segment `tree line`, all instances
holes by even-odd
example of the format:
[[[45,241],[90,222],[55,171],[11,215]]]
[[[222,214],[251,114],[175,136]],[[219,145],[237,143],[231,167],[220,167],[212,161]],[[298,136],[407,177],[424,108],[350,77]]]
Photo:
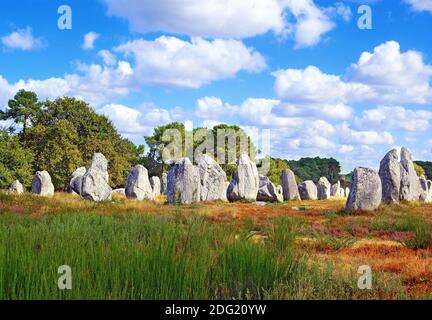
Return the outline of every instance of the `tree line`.
[[[160,176],[170,168],[162,160],[163,151],[172,141],[164,141],[163,134],[168,128],[180,131],[183,141],[187,134],[193,134],[200,129],[202,133],[203,128],[196,128],[190,133],[182,123],[174,122],[155,128],[152,135],[144,137],[147,147],[147,154],[144,145],[137,145],[122,137],[108,118],[95,112],[86,102],[70,97],[61,97],[54,100],[40,101],[34,92],[21,90],[8,103],[7,109],[0,111],[0,120],[6,120],[9,126],[0,128],[0,188],[6,188],[16,179],[20,180],[26,187],[30,186],[34,173],[39,170],[45,170],[50,173],[56,190],[66,190],[72,173],[78,167],[88,165],[94,152],[102,152],[109,161],[109,182],[112,188],[124,186],[127,174],[134,165],[141,164],[148,168],[150,176]],[[289,161],[284,159],[268,158],[270,165],[266,175],[274,182],[280,185],[280,175],[283,170],[291,168],[297,176],[298,182],[306,180],[318,181],[321,176],[325,176],[334,184],[340,177],[340,164],[336,159],[317,158],[303,158],[297,161]],[[218,129],[236,132],[236,148],[233,155],[229,155],[228,140],[225,146],[226,162],[221,165],[230,181],[236,171],[236,165],[228,161],[229,157],[238,157],[240,153],[240,141],[246,139],[249,151],[253,154],[260,154],[250,138],[239,126],[220,124],[210,129],[204,128],[205,135],[214,136],[214,158],[221,147],[216,144]],[[206,136],[193,140],[193,148],[198,147]],[[184,157],[188,150],[183,150]]]

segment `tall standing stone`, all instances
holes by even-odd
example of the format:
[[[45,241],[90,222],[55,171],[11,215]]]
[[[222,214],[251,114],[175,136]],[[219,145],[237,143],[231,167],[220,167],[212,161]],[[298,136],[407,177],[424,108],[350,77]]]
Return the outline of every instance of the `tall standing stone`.
[[[339,180],[338,182],[334,184],[331,186],[331,190],[330,195],[334,197],[340,197],[341,195],[341,185]]]
[[[350,188],[346,187],[348,188],[345,188],[345,197],[349,197],[350,192]]]
[[[281,177],[282,186],[283,192],[283,196],[284,200],[301,200],[297,184],[294,173],[289,169],[287,169],[282,172]]]
[[[130,172],[128,175],[126,184],[125,193],[128,198],[140,200],[154,200],[154,194],[150,182],[147,169],[141,165],[136,165]]]
[[[274,183],[272,183],[268,177],[264,176],[260,175],[262,176],[259,176],[259,188],[257,196],[257,200],[259,201],[270,202],[283,202],[283,193],[280,187],[281,186],[277,187]]]
[[[54,186],[52,183],[51,178],[48,172],[46,171],[37,171],[35,175],[32,182],[32,187],[31,189],[32,193],[37,194],[43,196],[53,196],[54,194]]]
[[[400,199],[401,175],[401,166],[399,158],[399,153],[397,149],[393,149],[386,154],[380,163],[379,175],[382,183],[382,201],[386,203],[398,203]]]
[[[227,200],[226,183],[227,178],[226,174],[217,162],[212,158],[206,154],[200,158],[198,162],[198,166],[200,177],[200,193],[201,201],[221,200],[225,201]]]
[[[417,176],[411,154],[408,149],[402,146],[401,153],[401,179],[400,196],[400,200],[413,201],[418,201],[420,198],[421,189],[419,177]]]
[[[161,194],[165,194],[166,196],[167,190],[167,173],[164,172],[162,175],[161,184]]]
[[[85,199],[96,201],[100,201],[111,200],[111,196],[112,190],[108,183],[108,162],[104,155],[100,153],[95,153],[93,156],[91,165],[84,175],[82,179],[81,196]]]
[[[421,188],[420,197],[420,201],[425,202],[431,202],[432,200],[430,197],[432,192],[429,187],[429,183],[428,182],[424,176],[421,176],[419,179]]]
[[[331,185],[327,178],[325,177],[321,177],[318,182],[317,189],[318,196],[318,200],[324,200],[330,198],[331,189]]]
[[[255,201],[257,196],[259,185],[259,176],[257,168],[255,163],[249,159],[248,155],[242,154],[237,162],[237,170],[233,179],[230,184],[228,188],[227,195],[229,201],[248,200]]]
[[[307,180],[300,184],[298,188],[300,196],[302,200],[317,200],[318,198],[318,191],[316,186],[313,181],[309,180]]]
[[[83,177],[86,172],[86,168],[84,167],[79,167],[81,168],[77,168],[73,173],[69,183],[68,191],[70,192],[74,192],[79,195],[81,195],[82,181]]]
[[[174,203],[189,204],[200,201],[200,176],[198,167],[194,166],[188,158],[184,158],[175,162],[171,168],[167,176],[167,199],[169,203]]]
[[[347,210],[374,210],[378,208],[381,203],[382,195],[382,191],[381,180],[377,172],[373,170],[368,168],[359,167],[354,170],[353,175],[352,188],[349,195],[346,206]]]
[[[9,192],[10,192],[18,194],[23,194],[24,192],[24,188],[22,184],[21,184],[19,180],[14,180],[16,181],[13,181],[9,188]]]
[[[160,177],[154,176],[150,178],[150,182],[153,192],[154,197],[156,197],[160,195],[161,193],[161,182],[159,178]]]

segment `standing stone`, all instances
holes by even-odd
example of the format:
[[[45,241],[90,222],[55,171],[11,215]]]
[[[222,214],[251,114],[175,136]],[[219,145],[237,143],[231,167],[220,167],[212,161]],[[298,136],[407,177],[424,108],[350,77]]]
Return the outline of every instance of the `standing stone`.
[[[72,193],[73,192],[79,195],[81,195],[82,181],[83,177],[86,172],[86,168],[84,167],[80,167],[73,172],[71,179],[69,183],[68,191]]]
[[[129,172],[127,179],[125,191],[126,197],[139,200],[154,200],[154,194],[150,182],[147,169],[141,165],[137,165]]]
[[[338,194],[339,192],[339,196],[341,197],[345,197],[345,190],[342,188],[340,188]]]
[[[161,194],[165,194],[166,196],[167,190],[167,173],[164,172],[162,175],[161,186]]]
[[[248,155],[242,154],[237,162],[237,170],[234,177],[229,186],[227,192],[228,200],[233,201],[242,200],[242,199],[255,201],[257,196],[259,185],[259,176],[257,168],[255,163],[249,159]]]
[[[421,189],[419,177],[418,177],[412,160],[412,156],[408,149],[402,146],[401,153],[401,179],[400,196],[400,200],[413,201],[418,201],[420,198]]]
[[[431,180],[427,180],[428,196],[427,194],[426,202],[432,202],[432,182]]]
[[[325,200],[329,198],[330,198],[331,186],[331,185],[327,178],[325,177],[321,177],[318,182],[317,190],[318,196],[318,200]]]
[[[380,163],[379,175],[382,183],[382,201],[386,203],[398,203],[400,199],[401,175],[401,165],[399,159],[399,153],[397,149],[393,149],[387,153]]]
[[[359,167],[354,170],[353,175],[352,188],[349,195],[346,206],[347,210],[374,210],[378,208],[381,202],[382,196],[382,191],[381,180],[377,172],[371,169]]]
[[[156,197],[160,195],[161,193],[161,182],[159,178],[160,177],[154,176],[150,178],[150,182],[153,192],[154,197]]]
[[[37,194],[43,196],[53,196],[54,194],[54,186],[52,183],[51,178],[48,172],[46,171],[37,171],[35,175],[32,182],[32,187],[31,189],[32,193]]]
[[[21,184],[19,180],[14,180],[16,181],[13,181],[9,188],[9,192],[19,194],[23,194],[24,192],[24,188],[22,184]]]
[[[331,187],[331,191],[330,195],[334,197],[339,197],[343,196],[341,194],[341,188],[340,181],[336,182],[338,183],[332,185]]]
[[[167,199],[169,203],[176,203],[189,204],[200,201],[200,176],[198,167],[194,166],[188,158],[183,158],[174,163],[167,176]]]
[[[200,187],[200,193],[201,201],[221,200],[225,201],[227,200],[226,183],[226,174],[217,162],[212,158],[206,154],[199,159],[198,164],[200,179],[201,186]]]
[[[287,169],[282,172],[281,178],[283,191],[283,196],[284,200],[301,200],[297,184],[294,173],[289,169]]]
[[[430,190],[428,182],[424,176],[421,176],[419,179],[421,188],[420,197],[420,199],[419,200],[423,202],[431,202],[432,199],[430,199],[431,192],[432,190]]]
[[[350,192],[350,188],[347,187],[345,190],[345,197],[349,197]]]
[[[313,181],[309,180],[307,180],[300,184],[298,188],[300,196],[302,200],[317,200],[318,198],[318,191],[316,186]]]
[[[283,194],[281,191],[280,186],[278,187],[273,183],[272,183],[268,177],[260,175],[259,178],[259,187],[257,197],[257,201],[272,202],[283,202]]]
[[[85,199],[96,201],[100,201],[111,200],[111,196],[112,190],[108,183],[108,162],[104,155],[100,153],[95,153],[93,156],[91,165],[84,175],[82,179],[81,196]]]

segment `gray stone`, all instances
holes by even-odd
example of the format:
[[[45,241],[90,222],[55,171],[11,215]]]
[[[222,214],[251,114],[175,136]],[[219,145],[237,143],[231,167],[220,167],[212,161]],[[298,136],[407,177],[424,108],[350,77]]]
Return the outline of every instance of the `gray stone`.
[[[379,175],[382,183],[382,201],[386,203],[398,203],[400,199],[401,175],[401,166],[399,158],[399,153],[397,149],[393,149],[387,153],[380,163]]]
[[[350,188],[347,187],[345,190],[345,197],[349,197],[350,192]]]
[[[418,201],[420,198],[421,189],[419,177],[417,176],[411,154],[408,149],[402,146],[401,153],[401,177],[400,196],[400,200],[413,201]]]
[[[177,160],[170,170],[167,177],[167,199],[169,203],[175,203],[190,204],[194,202],[199,202],[201,197],[200,192],[200,176],[198,167],[193,165],[188,157],[183,159]]]
[[[72,193],[73,192],[79,195],[81,195],[82,181],[83,177],[86,172],[86,168],[84,167],[80,167],[74,171],[71,177],[69,184],[68,191]]]
[[[331,187],[331,191],[330,195],[333,197],[343,197],[342,193],[341,192],[342,190],[341,185],[339,180],[337,183],[332,185]]]
[[[147,170],[144,166],[140,165],[136,165],[130,172],[128,175],[126,184],[125,193],[128,198],[140,200],[153,200],[154,198],[153,190],[150,183]]]
[[[161,182],[159,178],[160,177],[154,176],[150,178],[150,182],[153,192],[154,197],[156,197],[160,195],[161,193]]]
[[[93,156],[91,165],[83,176],[82,181],[81,196],[85,199],[95,201],[102,201],[111,200],[111,196],[112,190],[108,183],[108,162],[104,155],[100,153],[95,153]]]
[[[32,182],[32,187],[31,189],[32,193],[37,194],[43,196],[53,196],[54,194],[54,186],[52,183],[51,178],[48,172],[46,171],[37,171],[35,175]]]
[[[166,195],[167,191],[167,173],[164,172],[162,175],[161,186],[161,194],[162,194]]]
[[[284,200],[301,200],[297,184],[294,173],[289,169],[287,169],[282,172],[281,177],[282,186],[283,190],[283,194]]]
[[[234,177],[229,186],[227,192],[227,196],[229,201],[246,200],[250,200],[255,201],[257,196],[259,185],[259,177],[257,168],[255,163],[249,159],[248,155],[242,154],[237,162],[237,170]]]
[[[220,200],[227,201],[226,174],[217,162],[212,158],[206,154],[199,159],[198,164],[200,179],[201,186],[200,187],[200,193],[201,201],[205,201]]]
[[[24,188],[22,184],[21,184],[19,180],[14,180],[16,181],[13,181],[9,188],[9,192],[19,194],[23,194],[24,192]]]
[[[331,185],[327,178],[325,177],[321,177],[318,182],[317,188],[318,198],[320,200],[324,200],[330,198],[331,189]]]
[[[268,177],[264,176],[260,175],[262,176],[259,176],[259,187],[257,197],[257,201],[272,202],[283,202],[283,195],[280,185],[279,187],[272,183]]]
[[[431,202],[432,198],[431,200],[430,196],[432,194],[432,190],[430,190],[428,182],[424,176],[421,176],[419,179],[421,188],[420,197],[420,199],[419,200],[423,202]]]
[[[299,193],[302,200],[317,200],[318,198],[318,193],[317,188],[313,181],[309,180],[307,180],[298,186]]]
[[[354,170],[353,175],[352,188],[349,195],[346,206],[347,210],[374,210],[378,208],[381,203],[382,195],[382,191],[381,180],[377,172],[373,170],[368,168],[359,167]]]

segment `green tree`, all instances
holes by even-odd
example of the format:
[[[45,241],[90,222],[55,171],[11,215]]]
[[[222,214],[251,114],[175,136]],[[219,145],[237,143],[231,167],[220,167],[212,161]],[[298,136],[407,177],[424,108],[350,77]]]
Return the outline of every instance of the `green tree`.
[[[426,176],[426,173],[424,168],[418,164],[414,162],[414,167],[416,172],[419,177],[422,176]]]
[[[5,112],[0,110],[0,120],[7,120],[11,119],[17,124],[22,124],[23,128],[22,131],[22,135],[25,142],[26,131],[28,127],[32,125],[34,119],[40,115],[42,111],[43,103],[38,101],[37,95],[33,92],[21,89],[14,97],[15,98],[8,101],[8,107]]]
[[[235,159],[239,157],[241,151],[240,142],[246,141],[248,152],[250,149],[253,155],[257,152],[255,147],[249,136],[240,127],[233,125],[231,126],[223,124],[216,126],[211,129],[201,128],[196,128],[191,132],[186,130],[182,123],[174,122],[169,124],[157,127],[151,136],[146,136],[145,140],[149,148],[148,154],[140,159],[140,163],[144,165],[149,171],[150,175],[155,175],[159,176],[169,168],[163,163],[162,156],[164,150],[169,145],[181,148],[180,156],[184,157],[203,143],[207,139],[212,138],[214,143],[213,149],[214,151],[213,157],[217,160],[217,151],[225,151],[225,160],[221,167],[226,171],[228,179],[231,178],[236,168],[235,163],[229,163],[229,159]],[[174,135],[166,135],[170,139],[163,140],[164,133],[172,129],[177,130],[180,139],[178,145],[174,144],[177,140]],[[229,134],[236,143],[235,154],[228,155],[229,149]],[[224,146],[218,144],[218,133],[220,136],[220,140],[224,141]],[[187,140],[192,142],[192,146],[186,146]],[[217,148],[225,148],[222,150]],[[189,140],[185,137],[191,138]],[[193,146],[192,150],[189,149]]]
[[[17,135],[10,135],[5,129],[0,129],[0,189],[8,188],[13,181],[17,179],[26,187],[30,187],[33,174],[32,165],[34,157],[31,151],[24,148],[22,146]]]
[[[338,161],[333,158],[324,158],[317,157],[313,158],[302,158],[297,161],[294,160],[288,161],[288,164],[295,174],[303,181],[308,180],[313,180],[316,184],[321,177],[327,177],[332,184],[337,182],[340,178],[340,165]]]
[[[270,164],[268,172],[261,172],[264,174],[274,183],[277,185],[281,185],[281,175],[284,170],[289,169],[289,166],[286,160],[276,158],[268,157],[265,160],[270,162]],[[259,162],[262,163],[262,161]]]
[[[432,180],[432,162],[430,161],[415,161],[415,163],[423,168],[427,179]]]
[[[85,164],[78,147],[78,135],[72,123],[67,120],[61,120],[52,127],[45,127],[40,124],[28,129],[29,148],[33,150],[37,160],[34,166],[34,170],[45,170],[50,173],[54,186],[59,190],[65,190],[68,185],[71,173],[78,167]]]

